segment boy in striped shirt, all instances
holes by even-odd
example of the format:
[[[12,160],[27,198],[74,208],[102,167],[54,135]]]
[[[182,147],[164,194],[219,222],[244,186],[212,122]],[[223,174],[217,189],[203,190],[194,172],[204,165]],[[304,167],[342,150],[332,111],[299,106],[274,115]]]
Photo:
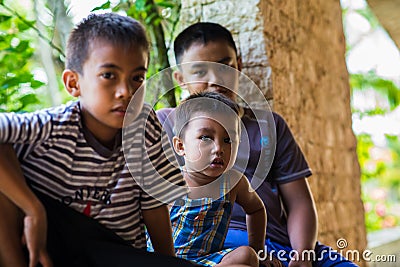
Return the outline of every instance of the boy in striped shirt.
[[[31,113],[20,114],[0,113],[0,144],[4,144],[0,150],[0,213],[2,219],[0,225],[0,266],[26,266],[26,255],[29,254],[29,266],[34,267],[38,262],[45,266],[109,266],[114,263],[133,264],[143,263],[147,266],[190,266],[188,262],[175,258],[167,203],[187,193],[186,185],[176,165],[173,153],[169,146],[164,146],[161,127],[152,108],[144,103],[144,82],[148,64],[149,46],[143,26],[132,18],[111,13],[99,15],[93,14],[78,24],[72,32],[67,45],[66,68],[62,76],[65,87],[69,94],[80,99],[68,104]],[[157,258],[141,250],[146,248],[145,227],[150,235],[155,251],[160,253]],[[22,234],[27,253],[20,241]]]

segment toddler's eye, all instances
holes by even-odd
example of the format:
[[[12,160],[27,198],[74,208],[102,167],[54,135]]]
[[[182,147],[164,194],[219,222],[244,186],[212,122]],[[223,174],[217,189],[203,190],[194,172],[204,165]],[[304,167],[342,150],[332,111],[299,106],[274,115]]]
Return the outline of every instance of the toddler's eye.
[[[224,141],[226,143],[231,144],[233,142],[231,138],[225,138]]]
[[[200,136],[200,140],[205,141],[211,141],[211,137],[205,135],[201,135],[203,136]]]

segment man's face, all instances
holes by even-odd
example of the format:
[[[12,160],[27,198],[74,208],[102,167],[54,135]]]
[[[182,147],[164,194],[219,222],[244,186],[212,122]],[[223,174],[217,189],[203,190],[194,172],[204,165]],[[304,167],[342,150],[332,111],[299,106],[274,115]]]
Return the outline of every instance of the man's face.
[[[187,89],[190,94],[206,91],[211,91],[221,93],[235,101],[238,88],[238,80],[240,68],[240,63],[237,58],[235,51],[226,41],[213,41],[206,44],[194,44],[188,49],[183,54],[179,71],[174,74],[175,79],[177,80],[181,87]]]

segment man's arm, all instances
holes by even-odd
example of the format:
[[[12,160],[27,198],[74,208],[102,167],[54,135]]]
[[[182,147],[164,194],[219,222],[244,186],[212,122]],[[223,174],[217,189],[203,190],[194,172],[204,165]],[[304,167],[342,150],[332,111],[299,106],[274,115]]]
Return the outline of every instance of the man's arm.
[[[165,255],[175,256],[175,252],[173,243],[171,222],[170,221],[169,211],[167,205],[162,205],[160,207],[148,210],[143,210],[143,216],[145,224],[151,240],[154,251],[158,252]]]
[[[301,257],[303,250],[314,250],[317,238],[317,215],[314,201],[306,179],[302,178],[297,180],[279,185],[279,187],[288,216],[287,222],[288,224],[288,232],[292,248],[298,252]],[[311,262],[296,262],[292,261],[289,265],[290,267],[299,266],[311,266]]]
[[[43,266],[52,266],[48,255],[46,249],[47,222],[45,209],[39,200],[26,184],[24,177],[14,150],[11,145],[4,144],[0,144],[0,192],[18,207],[21,209],[24,214],[24,236],[29,252],[30,262],[29,266],[31,267],[35,266],[39,262],[43,264]]]

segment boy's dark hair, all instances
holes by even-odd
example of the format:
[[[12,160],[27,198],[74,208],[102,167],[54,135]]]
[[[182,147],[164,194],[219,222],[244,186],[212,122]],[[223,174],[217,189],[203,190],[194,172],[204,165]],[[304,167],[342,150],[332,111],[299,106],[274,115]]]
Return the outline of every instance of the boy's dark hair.
[[[193,44],[201,44],[205,45],[209,42],[218,41],[224,41],[233,48],[237,57],[237,50],[236,45],[233,39],[232,35],[228,29],[219,24],[210,22],[199,22],[194,24],[193,24],[185,29],[175,38],[174,45],[174,52],[175,56],[176,64],[180,64],[183,55],[185,51],[189,49]]]
[[[175,112],[175,123],[174,130],[176,135],[181,138],[184,136],[184,132],[185,128],[190,120],[193,119],[194,114],[198,112],[203,112],[209,114],[212,119],[215,114],[225,114],[229,116],[235,115],[235,116],[239,121],[240,108],[238,104],[230,99],[219,93],[211,92],[204,92],[196,93],[191,95],[185,99],[176,107]]]
[[[96,14],[92,13],[78,24],[76,26],[71,33],[68,40],[66,52],[66,68],[82,74],[84,62],[87,60],[92,44],[96,41],[105,41],[115,45],[120,45],[129,48],[133,46],[137,46],[148,51],[149,49],[149,42],[144,27],[136,20],[132,18],[114,13]]]

